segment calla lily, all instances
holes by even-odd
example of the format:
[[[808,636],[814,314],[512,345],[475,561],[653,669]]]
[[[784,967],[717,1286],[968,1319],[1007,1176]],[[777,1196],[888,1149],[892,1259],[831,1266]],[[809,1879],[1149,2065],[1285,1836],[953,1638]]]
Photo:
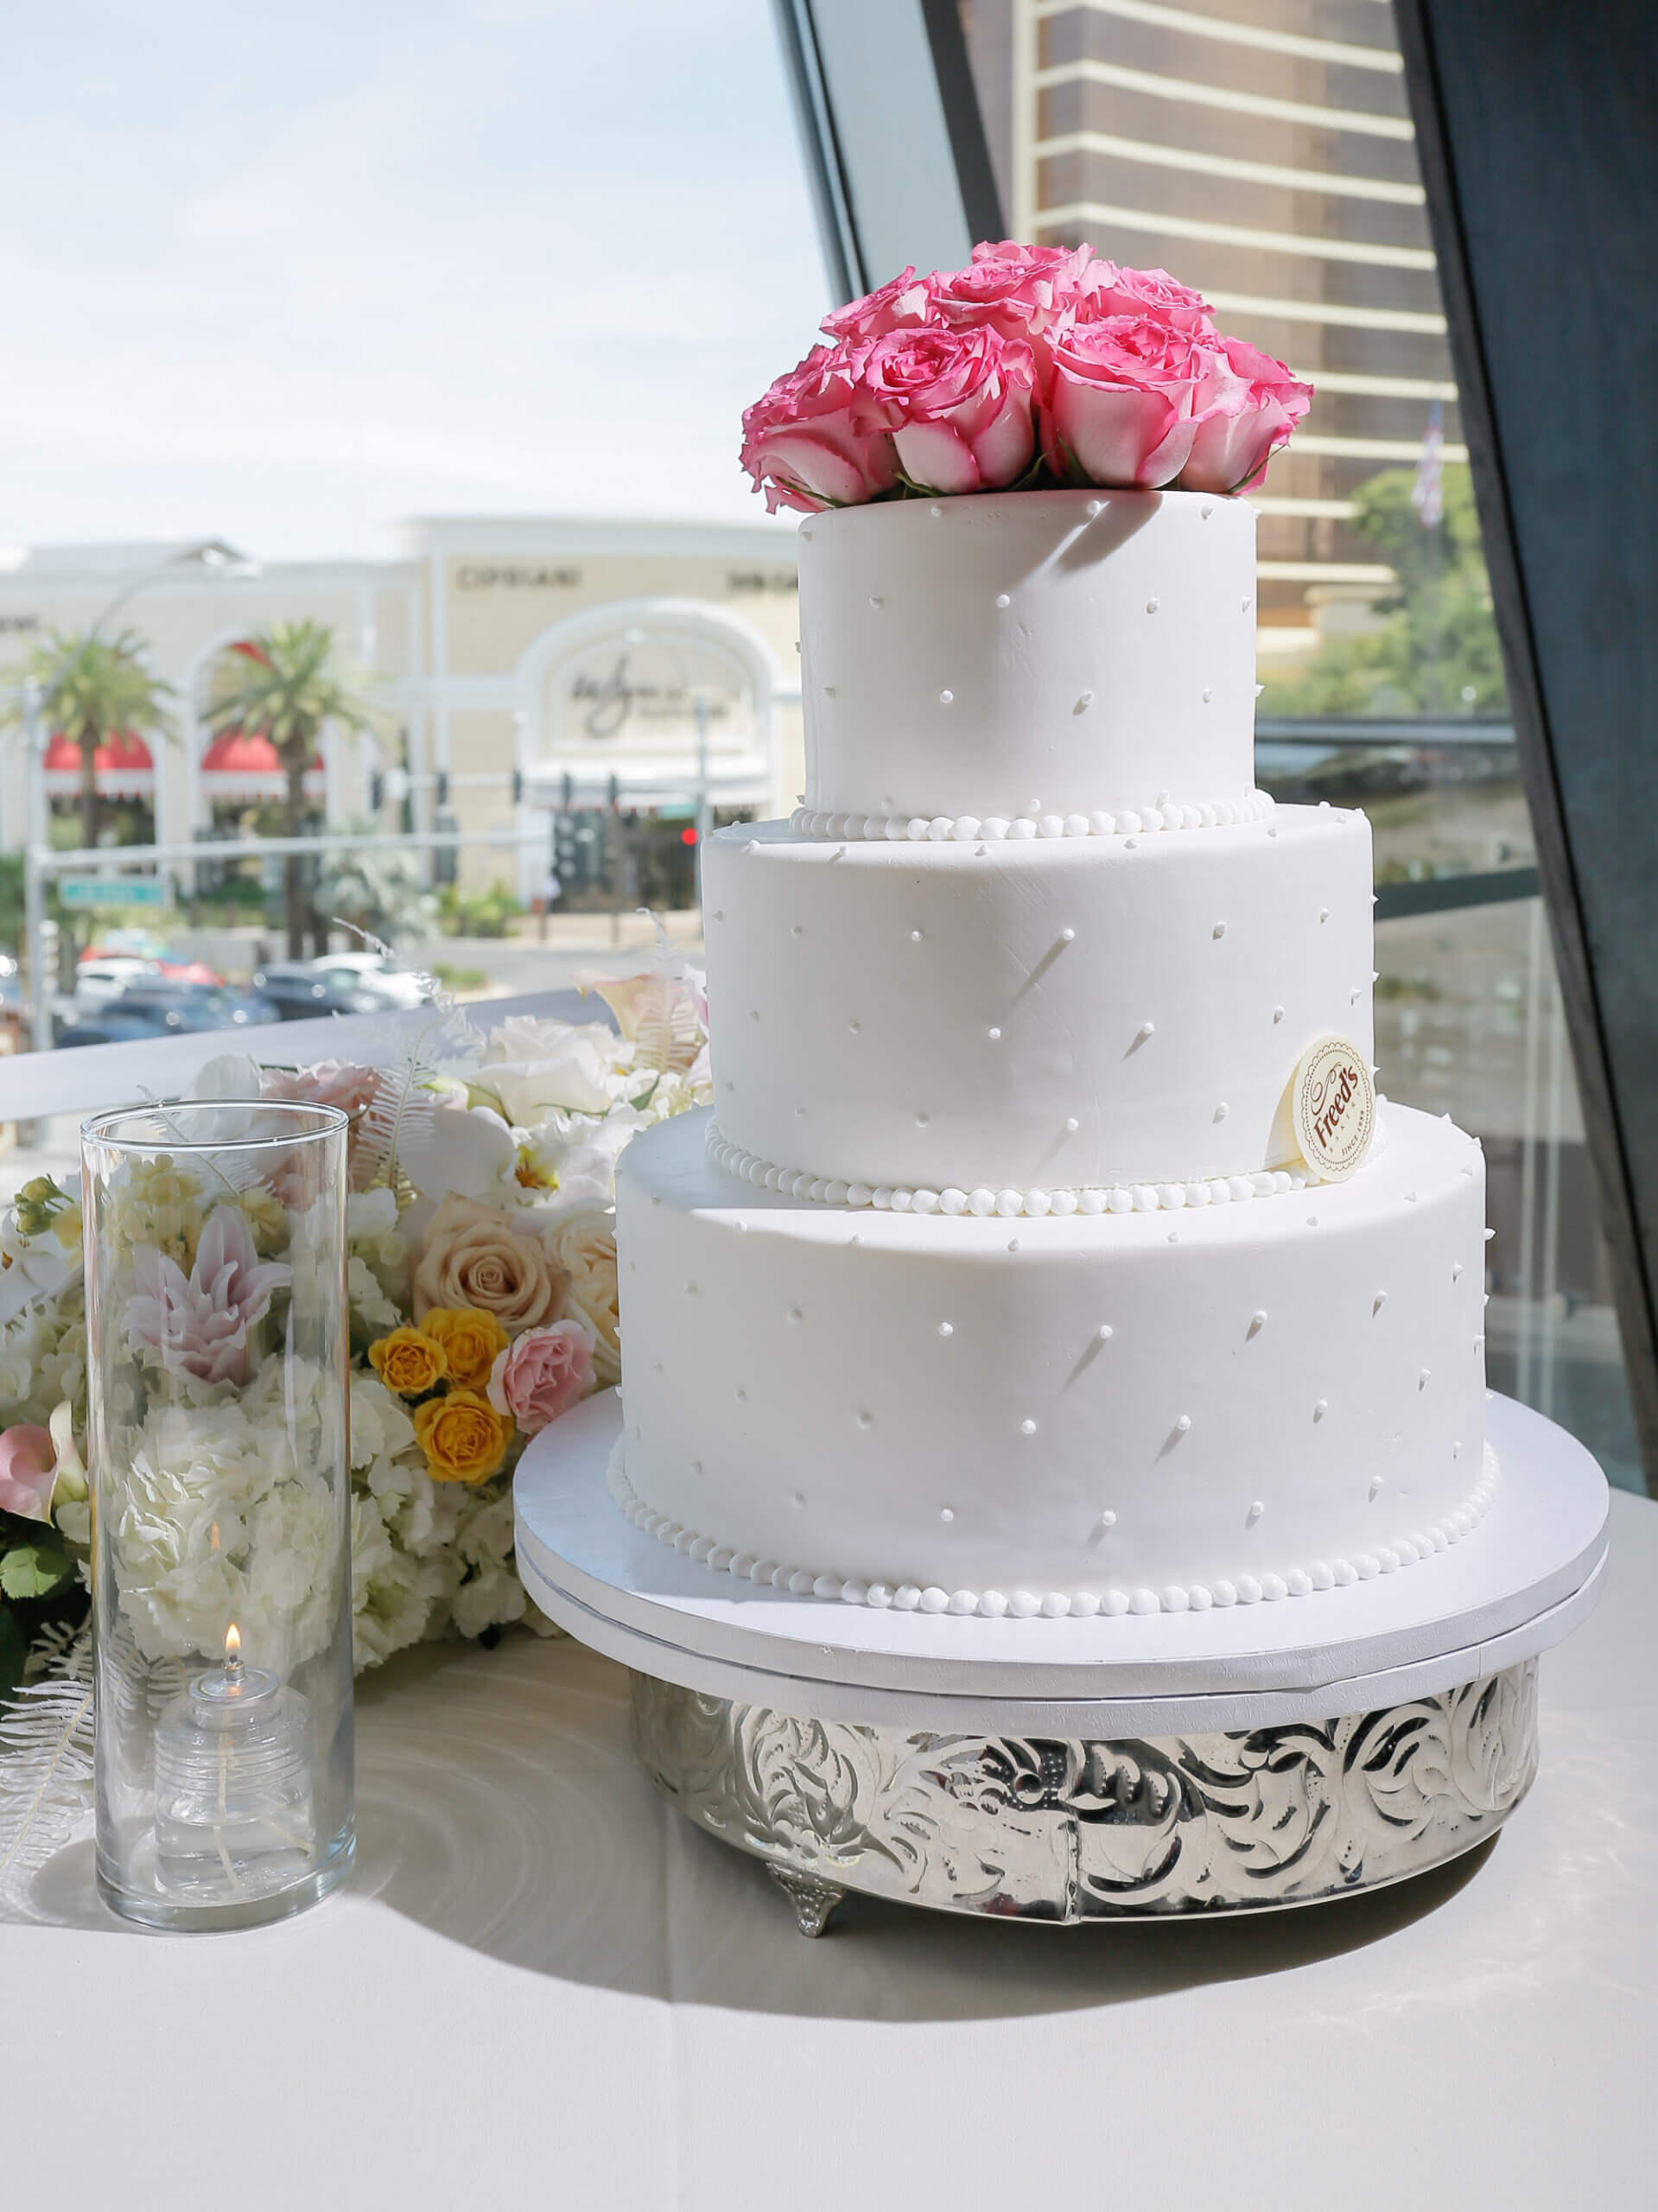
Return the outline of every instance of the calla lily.
[[[0,1433],[0,1510],[27,1520],[48,1523],[51,1518],[51,1503],[56,1480],[54,1439],[48,1430],[34,1424],[20,1423]]]

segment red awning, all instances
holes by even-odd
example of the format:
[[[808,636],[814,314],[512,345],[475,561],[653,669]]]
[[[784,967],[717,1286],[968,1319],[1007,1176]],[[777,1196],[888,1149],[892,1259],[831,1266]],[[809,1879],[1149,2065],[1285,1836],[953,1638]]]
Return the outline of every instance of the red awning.
[[[200,768],[204,788],[212,798],[281,797],[287,791],[287,778],[276,747],[265,734],[230,728],[213,738],[202,757]],[[303,779],[307,795],[317,796],[324,790],[325,776],[321,759],[314,754]]]
[[[97,788],[101,796],[149,796],[154,792],[154,760],[146,743],[136,732],[116,733],[95,749],[94,762]],[[79,746],[66,734],[59,732],[51,735],[43,760],[44,787],[49,795],[59,796],[78,792],[80,785],[81,762]]]

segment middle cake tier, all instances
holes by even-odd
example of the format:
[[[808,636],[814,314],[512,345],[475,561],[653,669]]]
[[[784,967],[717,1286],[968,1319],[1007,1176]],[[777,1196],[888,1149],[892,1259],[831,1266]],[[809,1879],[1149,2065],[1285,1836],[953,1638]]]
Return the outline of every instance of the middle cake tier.
[[[704,890],[715,1121],[727,1145],[791,1173],[877,1188],[1048,1192],[1254,1175],[1296,1159],[1286,1097],[1298,1060],[1319,1037],[1341,1034],[1371,1058],[1372,905],[1370,828],[1361,812],[1284,806],[1263,822],[1134,837],[915,843],[810,841],[775,823],[721,830],[704,846]]]

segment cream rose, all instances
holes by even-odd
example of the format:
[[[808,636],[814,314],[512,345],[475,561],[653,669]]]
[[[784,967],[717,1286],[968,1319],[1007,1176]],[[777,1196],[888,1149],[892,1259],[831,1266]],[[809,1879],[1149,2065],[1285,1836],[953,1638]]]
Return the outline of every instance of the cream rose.
[[[613,1215],[593,1206],[571,1212],[547,1232],[547,1245],[554,1266],[567,1282],[566,1308],[587,1321],[594,1332],[594,1370],[600,1384],[613,1384],[620,1380],[617,1267]]]
[[[527,1227],[522,1234],[511,1214],[453,1193],[445,1198],[431,1221],[413,1283],[415,1312],[417,1321],[433,1308],[473,1307],[494,1315],[510,1333],[543,1325],[563,1313],[564,1277]]]

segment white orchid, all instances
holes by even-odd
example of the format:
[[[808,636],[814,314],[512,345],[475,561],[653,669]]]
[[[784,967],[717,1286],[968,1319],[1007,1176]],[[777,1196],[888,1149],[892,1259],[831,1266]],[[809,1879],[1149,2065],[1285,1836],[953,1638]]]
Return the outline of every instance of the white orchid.
[[[400,1151],[400,1164],[416,1190],[424,1198],[440,1200],[451,1192],[474,1199],[499,1200],[512,1192],[519,1149],[512,1130],[502,1117],[487,1108],[442,1103],[410,1122]]]

